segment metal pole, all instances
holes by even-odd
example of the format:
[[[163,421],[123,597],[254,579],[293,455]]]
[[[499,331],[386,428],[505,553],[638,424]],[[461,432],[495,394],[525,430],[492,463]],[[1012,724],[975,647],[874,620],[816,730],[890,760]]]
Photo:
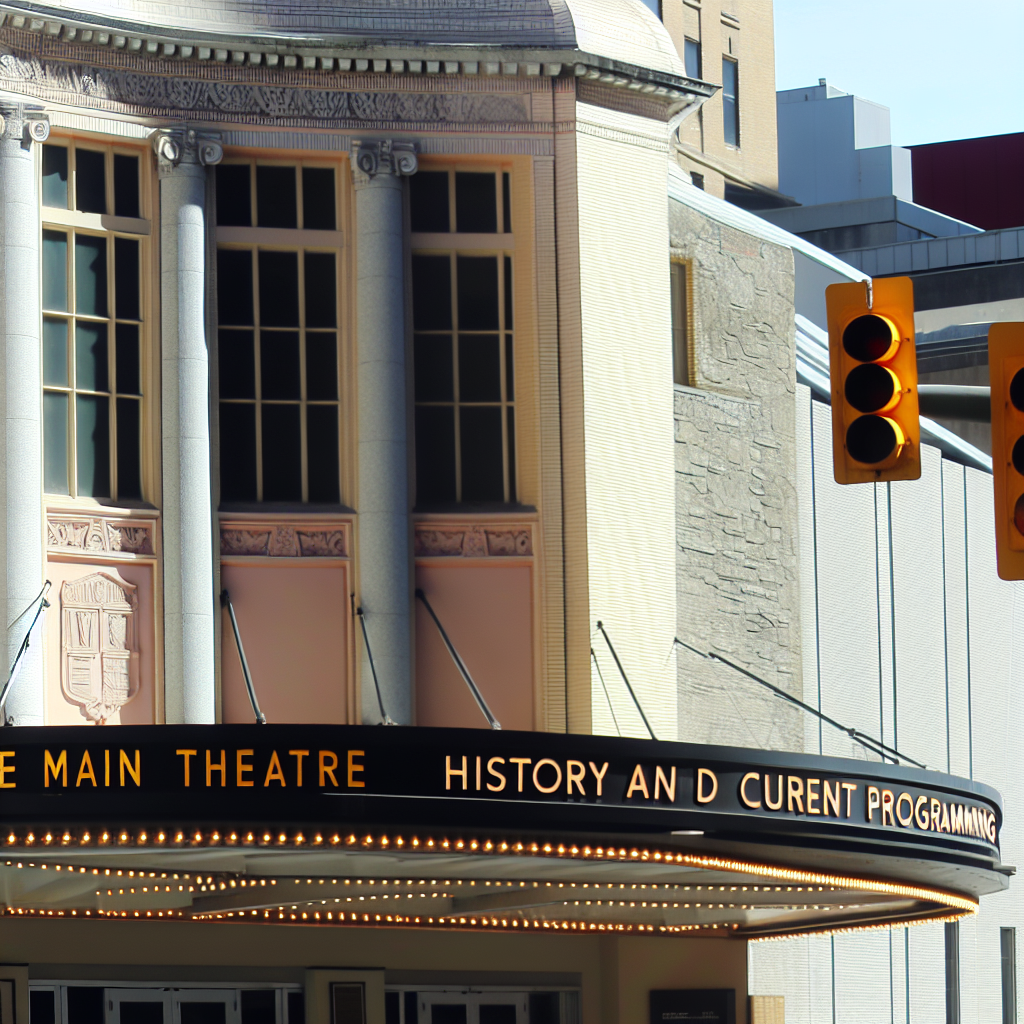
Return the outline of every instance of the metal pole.
[[[23,656],[29,647],[32,631],[44,610],[51,606],[46,597],[52,583],[47,579],[33,604],[38,603],[35,614],[16,655],[3,688],[0,692],[0,726],[7,725],[6,710],[6,702],[15,677],[16,670]]]
[[[224,589],[221,594],[221,605],[227,609],[231,623],[239,656],[244,679],[250,703],[258,724],[266,724],[266,718],[260,709],[252,680],[250,671],[245,654],[235,614],[228,591]]]
[[[650,735],[651,739],[657,739],[648,721],[624,670],[616,652],[601,621],[597,621],[597,627],[601,632],[612,654],[614,660],[637,709]]]
[[[360,622],[362,633],[376,693],[382,725],[396,725],[387,713],[384,706],[374,660],[370,645],[362,607],[356,608],[356,614]]]

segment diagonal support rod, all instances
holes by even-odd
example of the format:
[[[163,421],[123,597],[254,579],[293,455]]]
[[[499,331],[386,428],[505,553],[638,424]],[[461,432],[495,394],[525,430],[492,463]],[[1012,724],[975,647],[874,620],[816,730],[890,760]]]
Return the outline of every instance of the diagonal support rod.
[[[359,620],[376,693],[380,716],[380,724],[387,726],[396,724],[390,717],[386,711],[383,701],[368,635],[363,608],[361,606],[356,609],[356,614]]]
[[[40,592],[19,619],[31,608],[37,605],[33,618],[16,655],[0,695],[0,725],[7,725],[6,708],[6,703],[21,660],[29,648],[31,635],[36,624],[46,609],[50,607],[47,595],[51,585],[50,581],[46,580]]]
[[[247,660],[245,654],[236,617],[228,590],[224,589],[221,593],[220,598],[222,607],[227,609],[231,623],[249,700],[257,724],[266,724],[266,718],[259,706]]]
[[[602,622],[598,621],[596,625],[602,634],[612,655],[619,672],[651,738],[656,740],[657,738],[653,731],[633,689],[616,652],[604,627]]]

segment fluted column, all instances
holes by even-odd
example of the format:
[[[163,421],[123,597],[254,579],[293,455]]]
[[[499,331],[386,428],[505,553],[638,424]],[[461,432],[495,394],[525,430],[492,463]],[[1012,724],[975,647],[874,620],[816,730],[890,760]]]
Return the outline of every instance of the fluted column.
[[[39,245],[38,209],[31,143],[46,140],[50,126],[41,114],[26,111],[22,104],[0,102],[0,375],[0,400],[4,404],[0,416],[0,508],[4,514],[0,540],[0,598],[6,633],[0,676],[1,686],[31,623],[31,614],[25,615],[43,583],[41,387]],[[22,662],[6,703],[7,717],[17,725],[44,725],[44,693],[41,643],[38,631]]]
[[[352,152],[356,210],[358,418],[358,514],[359,594],[386,711],[397,724],[412,723],[412,568],[410,559],[409,474],[405,341],[402,177],[416,172],[418,160],[410,144],[379,141],[356,143]],[[362,705],[364,722],[377,723],[380,717],[365,648],[362,660]]]
[[[152,137],[160,178],[162,454],[162,486],[165,716],[168,723],[214,723],[216,704],[214,635],[214,567],[212,527],[209,409],[209,359],[205,333],[206,167],[220,162],[223,150],[215,135],[182,128],[156,131]]]

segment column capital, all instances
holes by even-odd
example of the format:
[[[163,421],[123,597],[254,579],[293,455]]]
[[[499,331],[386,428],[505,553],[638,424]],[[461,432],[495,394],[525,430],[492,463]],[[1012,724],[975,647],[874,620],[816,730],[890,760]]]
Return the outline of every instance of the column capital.
[[[172,174],[181,164],[205,166],[217,165],[223,157],[223,148],[220,133],[200,130],[186,127],[156,129],[149,137],[157,158],[159,173],[161,177]]]
[[[418,160],[414,143],[385,139],[383,140],[355,140],[352,145],[352,170],[354,183],[357,188],[368,184],[375,178],[382,175],[388,175],[396,177],[410,176],[418,170]]]
[[[50,125],[48,115],[37,105],[24,103],[8,97],[0,97],[0,139],[20,141],[26,149],[34,142],[44,143],[50,134]]]

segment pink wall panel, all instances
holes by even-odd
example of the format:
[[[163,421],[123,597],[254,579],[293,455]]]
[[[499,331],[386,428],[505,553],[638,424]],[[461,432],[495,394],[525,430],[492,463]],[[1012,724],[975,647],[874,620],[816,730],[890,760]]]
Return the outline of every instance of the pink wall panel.
[[[534,728],[534,669],[531,568],[527,566],[419,566],[416,570],[416,585],[424,591],[490,707],[504,729],[530,730]],[[416,722],[422,726],[487,727],[487,723],[457,671],[426,610],[416,602]]]
[[[349,671],[350,613],[346,568],[336,565],[223,565],[222,584],[230,593],[259,703],[269,723],[345,723],[347,719],[347,694]],[[223,722],[252,722],[252,717],[229,618],[225,610],[221,624]]]

